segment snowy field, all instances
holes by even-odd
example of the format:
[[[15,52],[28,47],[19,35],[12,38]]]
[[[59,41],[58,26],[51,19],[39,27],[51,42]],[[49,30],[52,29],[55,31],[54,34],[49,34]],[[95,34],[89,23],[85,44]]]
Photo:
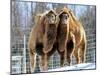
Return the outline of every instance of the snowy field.
[[[76,70],[85,70],[92,69],[96,69],[96,64],[94,63],[83,63],[81,64],[74,65],[72,66],[68,66],[60,68],[48,70],[49,72],[52,71],[63,71]]]

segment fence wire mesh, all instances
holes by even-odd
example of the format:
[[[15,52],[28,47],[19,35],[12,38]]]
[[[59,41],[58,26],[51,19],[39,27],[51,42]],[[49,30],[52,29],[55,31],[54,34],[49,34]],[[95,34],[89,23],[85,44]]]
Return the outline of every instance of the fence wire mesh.
[[[45,6],[50,8],[48,9],[51,9],[51,4],[53,8],[57,7],[56,8],[58,7],[57,4],[49,3],[44,3],[46,5],[43,6],[43,3],[42,3],[34,2],[20,2],[12,1],[11,4],[11,66],[12,64],[11,68],[11,72],[14,74],[15,73],[30,73],[30,66],[29,55],[28,44],[29,34],[31,30],[33,25],[34,25],[34,15],[35,17],[36,13],[39,13],[37,9],[39,6],[37,5],[41,4],[41,7],[43,10],[42,10],[39,12],[44,12],[42,11],[45,10],[49,10],[46,8],[44,10],[44,7]],[[83,19],[79,20],[82,22],[84,27],[86,32],[87,42],[86,59],[86,63],[95,63],[96,61],[96,28],[95,17],[92,18],[94,18],[94,24],[90,24],[91,21],[89,19],[92,17],[85,17],[85,20],[83,21]],[[76,15],[80,19],[79,17],[81,16],[77,15],[77,11],[80,7],[81,10],[81,7],[85,9],[83,10],[89,12],[90,9],[91,11],[93,7],[94,13],[90,13],[89,15],[92,16],[96,16],[95,13],[95,6],[89,6],[79,5],[75,5],[61,4],[70,8],[71,8]],[[60,61],[59,57],[60,58],[57,52],[55,52],[51,57],[49,61],[49,69],[52,69],[60,67]],[[39,68],[39,59],[37,55],[37,60],[36,60],[37,62],[35,72],[39,72],[40,71]],[[72,61],[72,65],[76,64],[76,61],[74,57],[73,57]],[[87,23],[83,23],[84,22],[87,22]],[[35,7],[38,6],[37,8]],[[83,15],[85,14],[80,14]],[[65,64],[66,66],[66,61]],[[88,13],[86,14],[88,15]],[[87,21],[89,21],[88,23]]]

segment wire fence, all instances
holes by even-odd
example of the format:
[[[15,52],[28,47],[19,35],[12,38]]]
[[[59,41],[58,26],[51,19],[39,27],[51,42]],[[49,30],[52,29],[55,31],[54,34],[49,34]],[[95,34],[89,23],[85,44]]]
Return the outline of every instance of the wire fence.
[[[30,73],[30,66],[29,55],[28,44],[29,34],[32,28],[31,29],[30,25],[28,25],[26,26],[28,27],[24,27],[27,25],[21,25],[21,26],[25,26],[21,28],[25,31],[23,32],[24,31],[19,31],[21,32],[17,34],[17,33],[14,35],[13,34],[12,30],[11,31],[11,35],[13,35],[12,38],[13,36],[13,41],[11,38],[11,70],[12,74],[19,73]],[[92,26],[96,26],[94,25],[89,25],[85,26],[84,27],[86,32],[87,42],[86,58],[86,63],[95,63],[96,61],[96,29],[97,28],[93,27]],[[49,69],[53,69],[61,67],[60,66],[60,61],[59,57],[60,58],[57,52],[55,52],[51,57],[49,61]],[[39,66],[38,60],[39,62],[39,60],[38,55],[36,61],[37,61],[36,66],[35,72],[39,72],[40,71]],[[76,64],[76,61],[74,57],[73,57],[71,65],[72,63],[72,65]],[[11,29],[12,29],[16,28],[17,27],[13,25],[13,22],[11,25]],[[26,16],[25,17],[28,21],[29,16]],[[16,32],[17,32],[17,30],[17,29],[13,31]],[[89,27],[88,26],[90,26],[92,27],[91,28]],[[12,19],[11,19],[12,21],[14,20]],[[29,19],[30,21],[32,20],[30,19]],[[22,33],[24,34],[19,34]],[[66,61],[65,64],[66,66]],[[14,16],[13,18],[15,18]]]

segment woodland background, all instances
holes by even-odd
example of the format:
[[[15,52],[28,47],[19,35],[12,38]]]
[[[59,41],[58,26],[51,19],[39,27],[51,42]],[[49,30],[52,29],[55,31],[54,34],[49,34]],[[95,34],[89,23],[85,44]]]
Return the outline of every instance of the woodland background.
[[[29,59],[28,50],[28,45],[27,47],[28,42],[29,34],[34,24],[35,16],[37,14],[42,13],[48,10],[53,9],[57,10],[58,11],[64,7],[67,7],[71,9],[74,13],[77,18],[82,24],[85,29],[87,38],[87,48],[86,59],[86,63],[95,63],[96,61],[96,7],[91,5],[92,6],[86,5],[75,5],[69,4],[53,3],[39,2],[35,2],[29,1],[31,2],[25,1],[16,1],[12,0],[11,3],[11,65],[12,65],[11,69],[12,73],[30,73]],[[49,69],[57,68],[60,67],[59,64],[59,57],[56,52],[51,58],[49,62]],[[76,62],[75,60],[73,56],[72,64],[73,66]],[[37,62],[36,72],[39,72],[39,67]],[[38,62],[38,57],[37,60]],[[66,61],[65,64],[66,66]]]

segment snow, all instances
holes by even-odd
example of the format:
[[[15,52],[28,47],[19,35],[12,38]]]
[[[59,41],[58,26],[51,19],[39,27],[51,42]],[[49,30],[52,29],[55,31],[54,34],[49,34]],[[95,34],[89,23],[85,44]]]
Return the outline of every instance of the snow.
[[[63,71],[76,70],[82,70],[95,69],[96,67],[95,63],[81,63],[83,64],[79,64],[71,66],[67,66],[55,69],[47,70],[50,71]]]

